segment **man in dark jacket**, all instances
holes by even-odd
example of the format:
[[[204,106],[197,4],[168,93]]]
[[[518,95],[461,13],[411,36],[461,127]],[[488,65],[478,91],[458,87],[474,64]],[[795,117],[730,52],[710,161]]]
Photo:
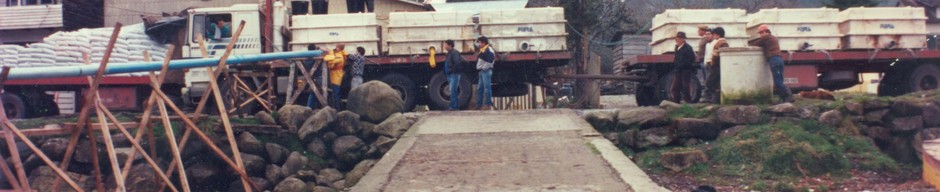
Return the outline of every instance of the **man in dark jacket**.
[[[712,28],[713,41],[712,46],[708,49],[712,49],[710,59],[706,65],[707,72],[705,93],[706,96],[705,101],[709,103],[720,104],[721,94],[721,63],[720,48],[730,47],[725,38],[725,30],[721,27]]]
[[[477,98],[477,105],[480,110],[492,110],[492,95],[491,80],[493,73],[493,69],[496,58],[495,52],[493,50],[490,46],[487,36],[482,36],[477,39],[480,47],[478,53],[478,59],[476,67],[479,72]]]
[[[454,47],[454,40],[446,40],[444,48],[446,49],[447,53],[445,61],[445,73],[447,77],[449,84],[450,98],[450,102],[448,110],[459,110],[459,103],[458,98],[460,90],[459,89],[459,82],[461,77],[462,65],[467,62]]]
[[[675,55],[673,68],[674,74],[673,81],[671,87],[671,100],[676,103],[683,101],[687,103],[692,103],[692,100],[690,86],[690,79],[693,73],[696,56],[691,46],[686,43],[686,34],[683,32],[678,32],[675,39],[676,43]]]

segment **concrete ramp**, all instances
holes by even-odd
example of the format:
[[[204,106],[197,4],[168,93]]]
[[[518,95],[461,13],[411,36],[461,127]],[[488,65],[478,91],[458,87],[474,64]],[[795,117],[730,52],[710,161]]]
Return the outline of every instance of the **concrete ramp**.
[[[419,120],[351,191],[554,191],[669,191],[652,182],[646,175],[617,148],[607,140],[603,138],[572,110],[559,109],[553,110],[521,111],[490,111],[430,112]]]

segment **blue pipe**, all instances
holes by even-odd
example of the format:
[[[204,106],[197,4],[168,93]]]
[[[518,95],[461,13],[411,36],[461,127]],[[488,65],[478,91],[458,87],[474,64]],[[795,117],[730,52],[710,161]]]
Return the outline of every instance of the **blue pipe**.
[[[7,79],[30,79],[53,78],[87,76],[92,76],[96,74],[99,65],[84,65],[80,66],[35,67],[27,68],[12,68]],[[226,64],[233,65],[265,61],[287,59],[297,58],[316,57],[321,55],[323,51],[316,50],[312,51],[304,51],[284,52],[249,55],[232,55],[227,59]],[[157,61],[153,62],[139,62],[115,64],[109,64],[106,68],[105,74],[114,74],[140,72],[155,71],[161,70],[162,66],[162,61]],[[218,65],[220,58],[207,58],[205,59],[196,59],[174,60],[170,62],[168,67],[170,70],[214,66]]]

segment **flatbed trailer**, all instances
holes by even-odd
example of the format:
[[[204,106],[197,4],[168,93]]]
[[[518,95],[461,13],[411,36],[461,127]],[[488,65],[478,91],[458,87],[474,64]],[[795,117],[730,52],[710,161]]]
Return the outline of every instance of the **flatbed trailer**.
[[[8,116],[15,118],[37,117],[42,116],[58,115],[60,111],[55,100],[55,96],[47,93],[54,91],[74,91],[76,96],[74,104],[75,108],[79,108],[82,102],[80,95],[87,90],[90,84],[86,77],[64,77],[60,78],[20,79],[6,80],[3,84],[5,92],[2,97]],[[105,105],[111,109],[120,110],[140,110],[140,106],[143,102],[140,96],[148,95],[150,79],[144,76],[137,77],[123,76],[104,76],[101,80],[99,92]]]
[[[919,91],[937,89],[940,81],[940,50],[841,50],[826,52],[821,51],[811,52],[784,52],[784,61],[786,65],[784,74],[785,84],[795,91],[814,90],[820,88],[830,90],[844,89],[860,83],[859,73],[882,73],[882,77],[879,81],[878,94],[884,96],[894,96]],[[638,72],[648,80],[638,81],[637,98],[639,104],[644,106],[655,105],[668,97],[668,86],[671,82],[671,65],[674,57],[671,53],[660,55],[643,55],[630,58],[627,70]],[[701,93],[701,84],[694,78],[693,85],[694,93]]]

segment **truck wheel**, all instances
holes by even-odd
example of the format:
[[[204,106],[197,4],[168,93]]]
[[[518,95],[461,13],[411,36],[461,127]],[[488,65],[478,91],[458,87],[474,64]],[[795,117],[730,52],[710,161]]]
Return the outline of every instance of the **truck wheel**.
[[[451,94],[448,80],[443,72],[437,72],[431,79],[428,86],[428,97],[430,101],[429,106],[431,109],[438,110],[444,110],[448,108],[450,103],[449,99]],[[458,99],[460,108],[466,107],[469,102],[472,93],[470,80],[463,74],[458,84],[459,86],[459,93]]]
[[[406,76],[402,74],[398,73],[391,73],[381,78],[380,82],[381,81],[387,84],[397,91],[401,97],[404,102],[403,111],[411,111],[414,109],[417,92],[416,86],[413,80]]]
[[[908,84],[910,88],[910,92],[915,92],[929,90],[937,89],[940,82],[940,69],[937,65],[931,64],[923,64],[916,67],[912,72],[909,79]]]
[[[654,102],[655,88],[653,87],[649,87],[640,85],[636,90],[635,97],[638,106],[651,106],[655,105]]]
[[[654,96],[651,101],[650,106],[654,106],[658,105],[663,101],[669,99],[669,91],[672,81],[674,74],[673,72],[669,72],[664,75],[657,81],[657,85],[654,92]]]
[[[0,101],[2,99],[5,112],[8,118],[15,119],[22,119],[26,117],[26,106],[21,97],[15,94],[7,93],[3,93],[0,97]]]

